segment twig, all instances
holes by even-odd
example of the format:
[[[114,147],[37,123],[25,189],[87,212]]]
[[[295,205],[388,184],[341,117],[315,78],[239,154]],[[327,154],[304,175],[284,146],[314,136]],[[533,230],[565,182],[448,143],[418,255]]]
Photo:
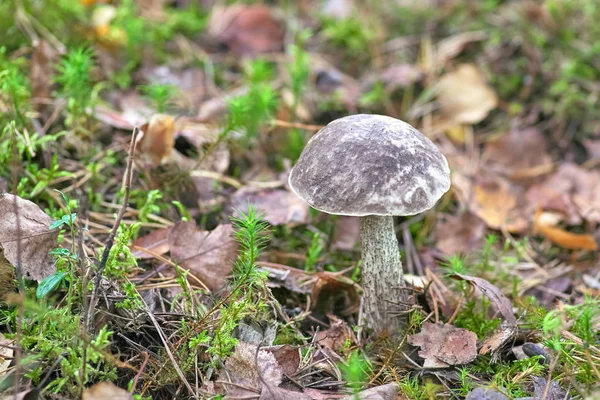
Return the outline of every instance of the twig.
[[[134,393],[139,379],[145,368],[149,359],[148,351],[147,353],[145,350],[142,354],[144,355],[144,360],[138,372],[135,376],[133,382],[131,390],[131,393]]]
[[[130,195],[132,177],[133,173],[133,164],[137,139],[139,132],[139,128],[135,127],[133,131],[133,135],[128,155],[128,159],[125,173],[124,186],[125,191],[123,204],[115,221],[114,222],[113,227],[107,240],[105,248],[99,265],[95,277],[94,287],[85,319],[85,328],[89,331],[91,322],[92,308],[94,307],[96,298],[97,297],[102,275],[107,263],[109,254],[114,242],[118,229],[127,209]]]

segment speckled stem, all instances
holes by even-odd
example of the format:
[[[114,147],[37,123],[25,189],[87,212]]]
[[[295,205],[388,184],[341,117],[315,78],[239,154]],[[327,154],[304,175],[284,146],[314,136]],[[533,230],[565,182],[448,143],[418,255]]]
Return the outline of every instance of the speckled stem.
[[[404,300],[405,292],[402,288],[404,287],[403,274],[398,244],[393,225],[393,216],[366,216],[360,218],[360,234],[362,250],[362,285],[364,290],[362,311],[363,317],[363,322],[377,334],[381,333],[386,329],[391,336],[399,335],[403,326],[404,317],[392,315],[391,310],[397,314],[399,308],[394,305]]]

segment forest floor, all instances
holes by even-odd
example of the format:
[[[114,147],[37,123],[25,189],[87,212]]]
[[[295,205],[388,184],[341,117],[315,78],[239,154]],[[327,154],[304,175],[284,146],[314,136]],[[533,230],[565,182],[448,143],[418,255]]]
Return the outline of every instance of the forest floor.
[[[5,0],[0,3],[0,301],[0,399],[373,399],[467,398],[472,399],[600,399],[600,264],[597,257],[600,234],[600,4],[595,0],[426,0],[229,1],[143,0]],[[453,186],[431,211],[394,220],[411,301],[404,313],[406,330],[375,335],[360,324],[361,262],[358,218],[325,214],[312,209],[289,190],[288,175],[311,136],[336,118],[359,113],[385,114],[406,121],[431,139],[449,161]]]

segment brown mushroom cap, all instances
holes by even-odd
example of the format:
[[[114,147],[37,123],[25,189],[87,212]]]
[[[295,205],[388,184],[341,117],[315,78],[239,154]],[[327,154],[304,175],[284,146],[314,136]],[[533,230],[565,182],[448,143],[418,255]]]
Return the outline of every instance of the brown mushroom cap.
[[[409,124],[387,116],[364,114],[359,114],[341,118],[333,121],[314,135],[306,146],[297,163],[290,173],[289,184],[294,193],[316,209],[331,214],[358,216],[375,215],[414,215],[431,208],[450,187],[450,172],[446,158],[430,140]]]

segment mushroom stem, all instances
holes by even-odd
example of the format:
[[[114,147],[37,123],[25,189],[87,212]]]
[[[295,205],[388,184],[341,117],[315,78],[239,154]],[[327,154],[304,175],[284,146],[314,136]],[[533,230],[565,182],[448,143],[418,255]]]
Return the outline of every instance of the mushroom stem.
[[[360,234],[362,254],[362,284],[364,292],[363,297],[362,312],[364,323],[377,334],[385,330],[392,336],[398,334],[403,326],[403,318],[397,315],[393,315],[391,311],[398,308],[394,305],[404,301],[405,295],[402,266],[397,239],[395,234],[392,216],[365,216],[360,218]]]

